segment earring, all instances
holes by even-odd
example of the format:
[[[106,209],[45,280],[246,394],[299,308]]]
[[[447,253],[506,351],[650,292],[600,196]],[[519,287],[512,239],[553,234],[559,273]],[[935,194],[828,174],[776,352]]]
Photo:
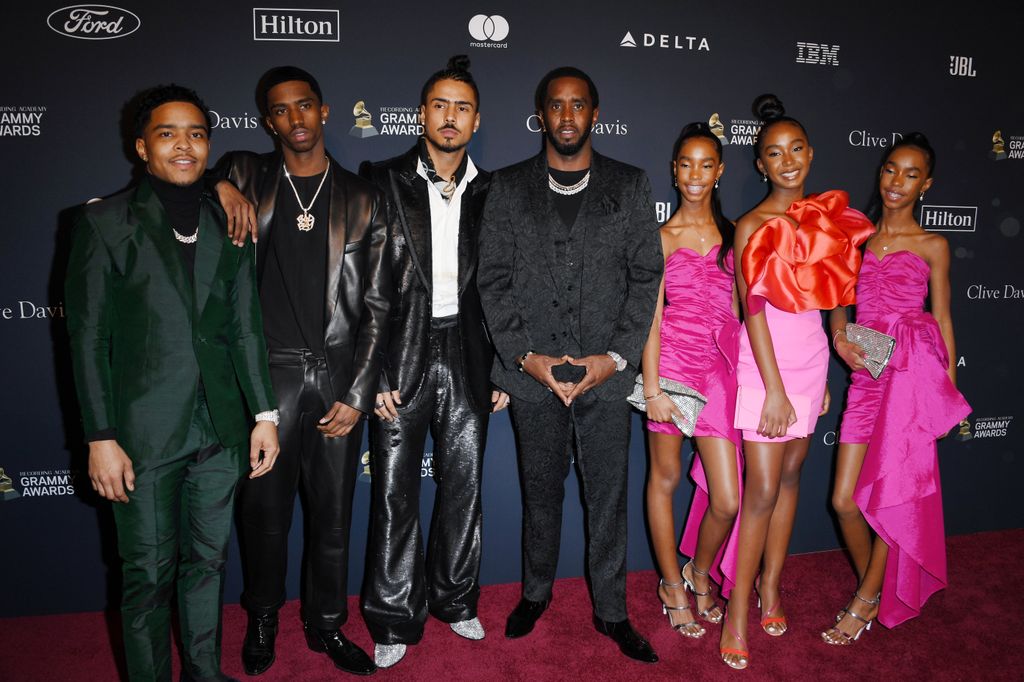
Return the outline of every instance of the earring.
[[[673,177],[672,183],[673,187],[678,188],[678,183],[677,178]]]
[[[768,178],[766,173],[764,174],[762,174],[762,181],[763,183],[767,183],[768,182]]]
[[[718,189],[719,185],[719,181],[717,178],[714,183],[714,189]]]
[[[141,157],[144,162],[148,162],[148,156],[143,156]]]
[[[925,195],[923,191],[919,196],[919,201],[923,201]]]
[[[326,119],[322,119],[322,125],[326,125]]]

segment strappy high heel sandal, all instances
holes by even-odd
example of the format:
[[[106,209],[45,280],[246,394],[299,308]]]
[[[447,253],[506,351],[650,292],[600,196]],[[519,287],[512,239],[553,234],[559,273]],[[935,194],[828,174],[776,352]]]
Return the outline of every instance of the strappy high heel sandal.
[[[703,637],[706,633],[706,629],[695,619],[682,623],[678,623],[674,622],[673,617],[670,611],[674,612],[679,611],[692,611],[687,597],[685,606],[672,606],[667,604],[661,595],[661,586],[670,589],[676,589],[684,585],[684,581],[680,581],[675,583],[667,583],[662,578],[659,582],[658,596],[662,603],[662,611],[667,617],[671,627],[685,636],[690,638],[697,639]],[[686,630],[686,628],[692,625],[697,625],[700,630]],[[684,589],[684,599],[686,596],[685,587]]]
[[[743,670],[749,665],[749,651],[746,649],[733,648],[720,646],[720,655],[723,662],[731,668],[737,670]],[[728,621],[727,617],[727,613],[723,614],[724,626],[735,640],[743,647],[748,646],[745,640],[732,626]],[[725,657],[730,654],[737,656],[739,660],[731,661]]]
[[[766,611],[762,609],[762,616],[760,624],[765,633],[771,636],[776,637],[782,636],[788,629],[788,623],[785,616],[771,616],[777,610],[781,603],[781,598],[778,602]],[[755,587],[758,595],[757,604],[760,610],[762,603],[759,591],[759,582]]]
[[[847,646],[852,644],[858,640],[862,633],[871,629],[873,619],[867,619],[853,611],[851,605],[842,609],[835,625],[822,632],[821,636],[824,642],[830,645]],[[854,634],[849,634],[839,628],[838,624],[846,614],[861,624]],[[859,591],[855,591],[854,598],[872,607],[880,605],[880,597],[876,596],[874,600],[865,599],[859,595]]]
[[[705,609],[697,611],[697,615],[706,621],[713,624],[720,624],[723,618],[723,612],[719,604],[712,597],[712,605]],[[712,591],[710,588],[706,591],[702,592],[697,591],[694,581],[687,578],[684,572],[686,567],[685,565],[681,571],[681,577],[689,590],[693,593],[695,597],[707,597],[712,596]],[[692,559],[687,564],[691,569],[694,574],[708,578],[708,572],[697,569],[695,564]],[[717,615],[712,614],[717,608]]]

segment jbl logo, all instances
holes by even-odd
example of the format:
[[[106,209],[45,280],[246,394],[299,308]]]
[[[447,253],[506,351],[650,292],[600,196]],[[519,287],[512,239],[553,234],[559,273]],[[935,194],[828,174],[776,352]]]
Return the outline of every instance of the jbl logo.
[[[949,72],[951,76],[968,77],[974,77],[977,75],[973,65],[973,57],[957,56],[951,54]]]

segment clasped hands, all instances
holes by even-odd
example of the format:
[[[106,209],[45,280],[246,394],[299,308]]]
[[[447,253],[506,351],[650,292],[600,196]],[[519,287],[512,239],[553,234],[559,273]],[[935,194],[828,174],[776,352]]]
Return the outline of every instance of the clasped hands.
[[[522,370],[553,392],[567,407],[579,396],[607,381],[616,371],[616,362],[608,354],[589,355],[578,359],[568,355],[554,357],[530,352],[522,362]],[[552,375],[552,368],[566,363],[585,368],[586,375],[578,382],[560,382]]]

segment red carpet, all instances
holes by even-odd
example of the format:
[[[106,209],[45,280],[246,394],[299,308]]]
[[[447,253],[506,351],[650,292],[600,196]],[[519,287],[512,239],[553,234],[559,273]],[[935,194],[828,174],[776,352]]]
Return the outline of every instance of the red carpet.
[[[669,629],[655,595],[656,579],[652,571],[629,574],[629,609],[634,626],[649,638],[662,660],[656,665],[639,664],[623,657],[611,641],[596,633],[590,623],[591,608],[583,579],[566,579],[556,583],[553,604],[529,637],[513,641],[503,639],[504,619],[519,598],[519,584],[484,587],[479,615],[489,634],[482,642],[464,641],[435,619],[428,622],[424,639],[394,668],[376,673],[375,680],[659,680],[663,679],[828,680],[873,681],[884,677],[896,680],[1024,680],[1017,654],[1024,625],[1024,610],[1019,603],[1024,587],[1024,529],[948,538],[950,587],[930,600],[922,616],[890,632],[877,625],[850,648],[829,647],[820,641],[819,632],[855,589],[853,575],[843,555],[837,551],[796,556],[788,561],[782,589],[791,630],[781,638],[771,638],[755,628],[750,631],[751,666],[744,672],[732,672],[717,659],[719,627],[711,626],[704,640],[688,641]],[[106,620],[101,612],[60,616],[0,619],[0,679],[9,682],[117,680],[118,673]],[[238,658],[245,625],[244,613],[236,604],[224,608],[224,672],[242,678],[271,682],[283,680],[328,681],[346,677],[323,656],[307,650],[301,632],[296,601],[283,608],[277,663],[260,678],[245,678]],[[346,634],[370,652],[373,648],[353,599]],[[752,625],[758,622],[755,608],[750,615]]]

